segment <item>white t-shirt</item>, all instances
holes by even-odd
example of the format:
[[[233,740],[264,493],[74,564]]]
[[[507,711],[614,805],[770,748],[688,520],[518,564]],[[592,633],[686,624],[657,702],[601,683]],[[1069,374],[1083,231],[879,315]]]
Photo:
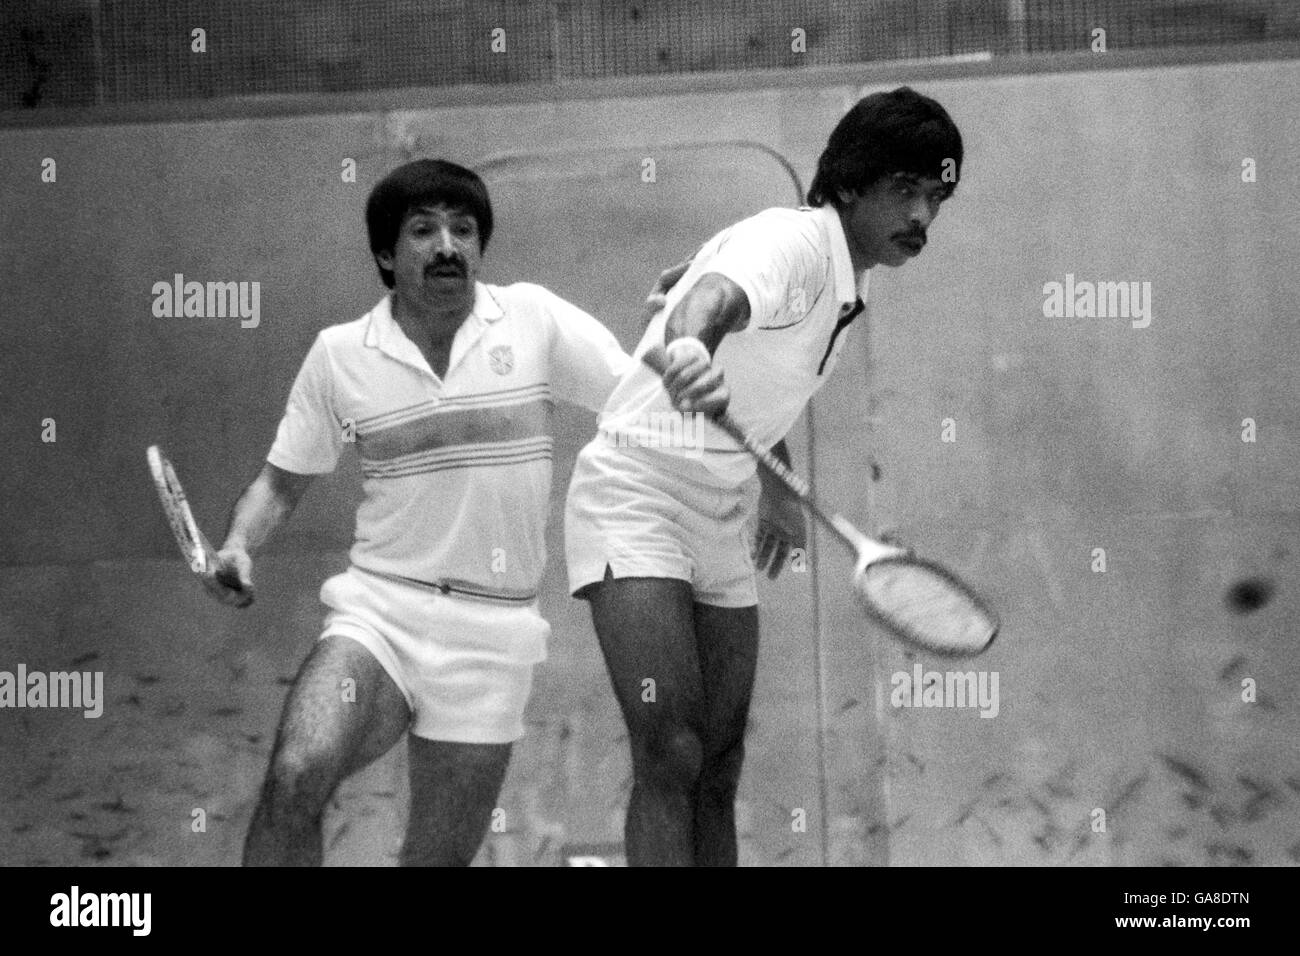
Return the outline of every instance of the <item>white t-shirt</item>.
[[[479,283],[473,309],[454,337],[447,374],[440,379],[393,318],[389,296],[362,318],[320,331],[295,381],[268,462],[287,471],[306,475],[333,471],[349,435],[355,441],[364,474],[364,498],[358,510],[351,559],[357,567],[434,583],[455,583],[492,596],[522,599],[536,593],[546,558],[544,539],[551,478],[553,398],[598,410],[631,363],[611,333],[589,315],[540,286],[524,283],[499,288]]]
[[[719,273],[739,285],[748,298],[751,316],[745,330],[726,334],[714,355],[713,364],[722,370],[731,394],[729,412],[768,447],[783,438],[835,366],[852,325],[835,334],[838,321],[852,311],[858,299],[866,302],[870,272],[855,277],[842,224],[832,205],[817,208],[769,209],[734,225],[709,240],[696,255],[689,270],[669,294],[665,309],[653,319],[636,351],[637,359],[653,345],[663,343],[666,320],[686,292],[706,273]],[[663,441],[662,422],[674,409],[657,376],[638,361],[616,388],[602,412],[600,424],[603,439],[615,445],[634,445],[665,457],[669,465],[700,459],[721,484],[732,488],[754,475],[755,461],[736,442],[710,422],[703,427],[703,449]],[[696,431],[689,422],[685,434]]]

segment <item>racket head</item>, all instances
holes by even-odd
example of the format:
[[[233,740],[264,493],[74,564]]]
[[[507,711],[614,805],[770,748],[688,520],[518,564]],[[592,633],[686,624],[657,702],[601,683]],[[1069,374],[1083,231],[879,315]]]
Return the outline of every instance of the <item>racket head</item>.
[[[905,643],[941,656],[970,657],[983,653],[992,644],[1000,629],[999,618],[980,596],[952,572],[938,563],[906,554],[898,554],[861,564],[855,572],[853,584],[855,594],[868,615]]]
[[[172,465],[158,445],[147,448],[147,458],[151,474],[164,512],[183,557],[192,571],[200,575],[215,573],[215,562],[212,548],[195,521],[184,491]]]

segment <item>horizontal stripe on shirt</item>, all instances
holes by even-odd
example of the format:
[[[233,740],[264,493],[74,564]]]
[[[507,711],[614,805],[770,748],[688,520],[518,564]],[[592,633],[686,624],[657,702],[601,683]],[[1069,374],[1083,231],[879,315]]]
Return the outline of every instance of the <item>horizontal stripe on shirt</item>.
[[[550,432],[553,405],[548,396],[537,396],[507,403],[478,404],[443,403],[434,411],[406,419],[377,430],[358,425],[357,438],[362,459],[369,462],[389,461],[428,451],[456,446],[493,444],[547,436]]]
[[[478,443],[422,452],[383,462],[377,462],[363,458],[361,462],[364,476],[374,478],[390,478],[465,467],[489,467],[514,464],[538,460],[548,460],[552,458],[553,440],[548,436],[539,436],[510,442]]]
[[[523,387],[455,396],[440,397],[373,416],[360,418],[355,422],[358,431],[372,431],[382,429],[441,410],[449,410],[454,408],[484,406],[508,406],[523,403],[539,398],[550,398],[550,387],[546,382]]]

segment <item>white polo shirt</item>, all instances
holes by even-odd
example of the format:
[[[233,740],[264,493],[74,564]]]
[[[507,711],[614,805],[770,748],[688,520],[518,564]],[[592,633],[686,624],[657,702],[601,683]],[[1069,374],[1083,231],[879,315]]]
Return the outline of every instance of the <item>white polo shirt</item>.
[[[706,273],[718,273],[734,281],[747,295],[751,314],[746,329],[725,335],[713,358],[731,392],[730,413],[768,447],[784,437],[835,366],[852,325],[835,332],[838,325],[868,293],[869,270],[855,277],[842,224],[833,205],[816,208],[770,209],[734,225],[709,240],[696,255],[689,270],[669,294],[665,309],[653,319],[636,351],[637,359],[654,344],[663,344],[666,320],[686,292]],[[664,445],[659,424],[673,407],[658,377],[638,360],[614,391],[601,414],[600,430],[609,443],[638,446],[686,468],[686,460],[701,460],[722,485],[737,486],[753,475],[756,466],[752,456],[711,422],[704,427],[703,450]]]
[[[540,286],[524,283],[501,287],[478,283],[473,310],[454,336],[447,375],[438,377],[392,316],[389,296],[359,320],[321,330],[296,377],[268,462],[287,471],[309,475],[333,471],[350,436],[355,441],[364,474],[364,498],[357,512],[351,560],[358,567],[506,599],[530,600],[536,593],[545,563],[544,528],[548,514],[551,477],[553,400],[566,400],[598,411],[631,363],[612,334],[594,318]]]

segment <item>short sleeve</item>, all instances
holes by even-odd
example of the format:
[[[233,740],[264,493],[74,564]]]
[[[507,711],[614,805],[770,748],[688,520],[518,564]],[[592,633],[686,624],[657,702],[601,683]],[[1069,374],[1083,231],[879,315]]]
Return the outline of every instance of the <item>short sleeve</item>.
[[[750,308],[750,327],[777,328],[798,324],[811,310],[826,283],[826,259],[803,223],[790,222],[789,218],[759,215],[737,224],[730,229],[704,271],[718,273],[734,282],[745,292]]]
[[[592,316],[547,290],[537,287],[543,295],[544,305],[552,320],[552,331],[550,354],[550,379],[553,397],[597,411],[601,410],[615,387],[633,363],[611,332]]]
[[[299,474],[319,474],[333,471],[341,455],[343,440],[342,422],[337,416],[333,401],[333,368],[323,335],[318,335],[295,380],[272,447],[266,459],[269,463],[283,470]]]

